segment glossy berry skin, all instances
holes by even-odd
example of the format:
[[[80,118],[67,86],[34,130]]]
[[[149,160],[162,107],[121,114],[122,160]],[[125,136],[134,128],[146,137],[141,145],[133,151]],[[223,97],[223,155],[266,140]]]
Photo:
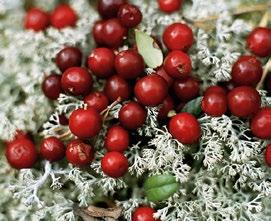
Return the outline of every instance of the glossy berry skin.
[[[56,64],[61,71],[63,72],[69,68],[74,67],[79,67],[81,66],[82,58],[82,54],[79,48],[75,47],[65,47],[57,53],[55,61],[56,61]]]
[[[118,75],[114,75],[108,79],[107,80],[105,86],[104,91],[108,99],[112,102],[118,100],[116,99],[126,100],[130,97],[131,91],[131,89],[127,81],[119,76]]]
[[[120,126],[114,126],[108,129],[105,139],[105,146],[108,152],[109,151],[113,151],[122,152],[126,150],[128,148],[129,144],[129,132]]]
[[[202,111],[206,113],[208,115],[214,117],[219,117],[226,113],[227,109],[227,98],[225,94],[221,93],[210,93],[210,92],[205,95],[204,95],[203,99],[201,103]]]
[[[127,173],[129,165],[128,164],[128,159],[121,153],[114,151],[113,152],[109,152],[105,154],[101,161],[101,167],[103,172],[107,175],[113,178],[118,178],[123,176]]]
[[[64,158],[65,154],[65,147],[63,143],[58,138],[54,137],[48,137],[43,140],[40,145],[40,153],[42,156],[44,158],[49,161],[53,162],[58,161]]]
[[[104,93],[102,92],[93,92],[88,95],[84,97],[84,103],[86,103],[88,107],[91,107],[95,109],[99,112],[100,112],[107,108],[107,107],[109,103],[108,99]]]
[[[156,106],[162,103],[163,101],[166,97],[168,93],[168,87],[167,83],[161,76],[154,74],[152,74],[144,77],[138,80],[134,88],[134,92],[137,99],[141,104],[148,106]]]
[[[172,13],[179,10],[182,4],[182,0],[158,0],[159,9],[164,12],[167,13]]]
[[[138,207],[133,213],[132,217],[132,221],[159,221],[153,217],[154,213],[156,213],[156,212],[153,208],[145,206],[146,207]]]
[[[250,117],[256,113],[259,109],[261,104],[261,99],[259,94],[256,89],[246,86],[241,86],[235,88],[228,93],[227,97],[228,105],[229,109],[234,116],[245,118]]]
[[[52,74],[46,77],[45,78],[42,83],[42,90],[45,96],[50,99],[54,100],[58,98],[60,93],[62,92],[61,83],[61,76],[56,74]]]
[[[114,72],[115,71],[114,66],[115,56],[114,52],[110,49],[106,48],[97,48],[92,51],[88,58],[88,66],[92,73],[98,77],[102,78],[106,78],[111,76]]]
[[[127,29],[121,25],[120,20],[115,18],[111,18],[113,19],[106,20],[103,25],[103,31],[102,29],[104,42],[108,47],[114,48],[117,48],[121,46],[122,46],[124,38],[127,34]]]
[[[271,55],[271,28],[261,27],[257,27],[251,32],[247,38],[247,46],[250,50],[253,53],[258,56],[262,57],[266,57]]]
[[[255,56],[247,55],[243,56],[241,56],[234,64],[232,68],[232,74],[231,72],[232,78],[232,83],[236,86],[248,86],[255,87],[261,79],[263,71],[261,63]]]
[[[121,23],[124,27],[131,28],[136,27],[141,22],[142,18],[142,14],[138,7],[134,5],[130,4],[125,4],[121,6],[118,12],[118,17]]]
[[[222,87],[218,86],[214,85],[216,86],[211,86],[206,89],[204,93],[204,95],[206,95],[210,93],[210,94],[214,93],[226,95],[227,94],[225,89]]]
[[[181,51],[175,50],[176,51],[171,51],[166,57],[164,61],[164,68],[167,74],[169,74],[172,78],[183,79],[189,77],[190,73],[192,69],[191,60],[189,56],[185,53]]]
[[[92,161],[94,157],[94,149],[91,145],[84,143],[82,140],[78,139],[74,139],[76,140],[72,140],[67,146],[66,153],[66,157],[69,162],[70,163],[75,166],[80,167],[88,166]]]
[[[66,92],[75,95],[85,95],[89,93],[92,87],[92,83],[93,83],[92,77],[87,70],[87,69],[79,67],[74,67],[67,69],[63,74],[61,80],[62,89]]]
[[[271,166],[271,144],[269,144],[266,149],[264,154],[264,158],[266,163],[270,168]]]
[[[164,81],[165,79],[169,87],[173,84],[174,81],[172,77],[169,75],[167,73],[164,69],[165,68],[161,67],[156,71],[156,74],[164,78]]]
[[[36,162],[38,157],[37,152],[33,143],[30,139],[24,138],[19,138],[21,139],[16,139],[11,142],[8,143],[5,150],[5,155],[9,164],[14,168],[19,169],[28,168],[32,168]]]
[[[125,79],[134,79],[138,77],[139,75],[143,73],[144,69],[144,61],[142,57],[139,53],[132,49],[131,49],[120,52],[119,55],[118,53],[115,59],[115,68],[119,76],[120,76]]]
[[[48,13],[38,8],[33,8],[28,11],[27,12],[24,19],[24,27],[25,29],[29,29],[37,32],[45,30],[49,25],[50,23],[50,17]]]
[[[103,31],[102,33],[104,21],[102,20],[99,21],[95,22],[92,28],[92,35],[97,45],[102,45],[104,44],[103,35]]]
[[[185,24],[179,23],[175,23],[170,25],[165,29],[165,30],[163,34],[163,41],[166,46],[169,50],[180,50],[185,52],[192,46],[193,42],[193,33],[190,27]]]
[[[52,26],[58,29],[60,29],[71,26],[75,26],[77,20],[77,16],[74,10],[67,4],[60,4],[52,11],[50,19],[51,21]]]
[[[263,108],[252,118],[250,126],[252,131],[253,135],[261,139],[271,139],[271,108]]]
[[[192,114],[183,112],[185,113],[180,113],[171,118],[170,122],[169,123],[169,131],[173,137],[183,144],[192,144],[197,143],[201,135],[201,130],[200,125],[198,121]]]
[[[87,138],[91,138],[95,136],[100,132],[102,125],[102,121],[101,117],[97,111],[93,108],[90,107],[86,109],[87,110],[81,108],[73,111],[69,119],[69,128],[74,135],[82,139]]]
[[[176,95],[180,100],[186,102],[191,100],[195,98],[199,95],[199,90],[200,90],[199,86],[199,82],[194,78],[191,77],[183,80],[181,79],[175,81],[173,85],[173,88]]]
[[[108,19],[109,18],[117,17],[118,12],[120,7],[127,2],[125,1],[127,0],[99,0],[98,7],[98,11],[101,17]]]
[[[145,122],[147,115],[146,111],[141,105],[136,102],[135,102],[132,101],[128,103],[123,105],[119,112],[119,120],[122,125],[123,126],[127,129],[132,130],[134,130],[142,126]]]
[[[174,103],[172,98],[168,95],[161,105],[160,110],[159,108],[158,118],[161,119],[166,119],[169,111],[173,110],[174,108]]]

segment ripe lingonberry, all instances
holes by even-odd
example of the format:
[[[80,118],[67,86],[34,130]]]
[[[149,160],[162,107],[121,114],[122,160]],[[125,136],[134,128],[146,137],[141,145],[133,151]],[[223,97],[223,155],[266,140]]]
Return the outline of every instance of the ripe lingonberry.
[[[66,92],[75,95],[85,95],[89,93],[92,87],[92,83],[93,83],[92,77],[88,71],[87,70],[87,69],[79,67],[74,67],[67,69],[63,74],[61,80],[62,89]]]
[[[107,107],[109,103],[108,99],[103,92],[93,92],[88,95],[84,97],[84,102],[88,105],[86,106],[94,108],[99,112],[100,112],[107,108]]]
[[[104,21],[101,20],[101,21],[94,22],[96,23],[93,25],[92,32],[93,37],[97,45],[102,45],[104,44],[103,35],[102,28],[103,30],[103,25]]]
[[[20,138],[12,141],[7,144],[5,151],[5,155],[7,159],[7,160],[12,167],[18,169],[28,168],[32,168],[36,162],[38,156],[37,152],[33,143],[30,139],[24,138]]]
[[[242,118],[250,117],[258,111],[260,107],[261,103],[261,99],[259,94],[256,89],[246,86],[241,86],[235,88],[228,93],[227,98],[229,110],[230,110],[232,114],[238,117],[244,117]]]
[[[223,87],[217,86],[211,86],[209,87],[205,90],[204,95],[206,95],[210,93],[214,93],[226,95],[226,91]]]
[[[166,119],[169,111],[173,110],[174,108],[174,103],[172,98],[168,95],[161,105],[160,110],[159,108],[158,118],[161,119]]]
[[[181,51],[175,50],[176,51],[171,51],[166,57],[164,61],[164,68],[167,74],[174,78],[187,78],[189,75],[192,69],[191,60],[189,56],[185,53]]]
[[[173,88],[176,95],[180,100],[186,102],[191,100],[197,97],[199,93],[200,88],[199,87],[199,82],[195,78],[189,77],[191,78],[184,79],[180,79],[175,81],[173,85]]]
[[[268,166],[271,167],[271,144],[269,144],[266,149],[264,155],[265,161]]]
[[[108,129],[105,139],[105,146],[108,151],[113,151],[122,152],[126,150],[128,148],[129,144],[129,132],[120,126],[114,126]]]
[[[261,57],[271,56],[271,28],[261,27],[257,27],[251,32],[247,38],[247,45],[250,50],[255,54]]]
[[[48,137],[43,140],[40,145],[40,153],[42,156],[42,157],[51,162],[58,161],[64,158],[65,154],[65,147],[63,143],[58,138],[54,137]]]
[[[117,48],[121,46],[123,43],[124,38],[127,34],[127,29],[121,25],[119,19],[114,18],[112,19],[106,20],[103,25],[102,31],[104,36],[103,39],[104,39],[104,43],[109,47],[113,48]]]
[[[152,74],[144,77],[138,80],[134,88],[134,92],[136,97],[138,101],[144,105],[149,106],[156,106],[162,103],[163,101],[166,97],[168,93],[168,87],[167,83],[161,76],[154,74]]]
[[[120,52],[116,57],[115,60],[115,67],[118,74],[120,76],[125,79],[134,79],[138,77],[139,75],[143,73],[144,69],[144,61],[142,57],[139,53],[132,49],[131,49]]]
[[[263,108],[252,118],[251,123],[251,125],[250,125],[252,133],[257,137],[261,139],[271,139],[271,108]]]
[[[55,8],[51,14],[50,20],[53,27],[60,29],[70,26],[75,26],[77,20],[77,16],[75,12],[69,5],[65,4],[60,4]]]
[[[132,217],[132,221],[160,221],[158,220],[153,217],[154,213],[156,213],[156,212],[153,208],[145,206],[146,207],[138,207],[133,213]]]
[[[97,111],[96,109],[90,107],[86,109],[87,110],[81,108],[73,111],[69,119],[69,127],[72,133],[76,136],[83,139],[85,138],[89,138],[93,137],[97,135],[101,129],[102,125],[102,121],[101,117]]]
[[[113,152],[109,152],[105,154],[101,161],[101,167],[103,172],[107,175],[114,178],[118,178],[123,176],[127,173],[128,169],[128,159],[121,153],[114,151]]]
[[[118,99],[125,100],[126,100],[130,97],[131,91],[131,89],[127,81],[117,75],[114,75],[108,79],[107,80],[105,86],[104,91],[108,99],[113,102],[114,101]]]
[[[145,122],[147,115],[146,111],[141,105],[136,102],[133,102],[133,101],[123,105],[119,112],[119,120],[122,125],[126,128],[132,130],[136,129],[142,126]]]
[[[110,49],[106,48],[95,48],[91,53],[88,58],[88,66],[95,76],[102,78],[106,78],[110,76],[114,73],[114,66],[115,56],[114,52]]]
[[[63,72],[67,69],[71,67],[79,67],[81,66],[82,58],[82,54],[79,48],[75,47],[65,47],[57,53],[56,58],[56,64],[61,71]]]
[[[204,95],[201,105],[203,112],[204,112],[208,115],[213,117],[217,117],[221,116],[226,113],[227,109],[227,99],[226,95],[222,93],[217,93],[215,92],[211,93],[209,92]]]
[[[255,56],[247,55],[243,56],[241,56],[233,65],[231,74],[232,76],[232,81],[235,86],[248,86],[255,87],[261,79],[263,71],[261,63]]]
[[[180,50],[185,52],[192,46],[193,42],[193,33],[190,27],[185,24],[179,23],[175,23],[170,25],[165,29],[165,30],[163,34],[163,41],[166,46],[169,50]]]
[[[180,113],[171,118],[170,122],[169,123],[169,131],[172,136],[180,142],[184,144],[192,144],[197,143],[201,135],[201,130],[200,125],[198,121],[192,114],[183,112],[185,113]]]
[[[50,17],[48,13],[38,8],[33,8],[28,11],[27,12],[24,19],[24,28],[26,29],[30,29],[36,31],[42,31],[46,29],[49,26],[50,22]]]
[[[69,162],[75,166],[81,167],[86,166],[87,166],[90,164],[94,157],[94,149],[91,145],[87,144],[82,141],[78,139],[74,139],[76,140],[72,140],[67,146],[66,153],[66,157]]]
[[[50,99],[54,100],[58,98],[62,90],[61,85],[61,76],[56,74],[52,74],[44,78],[42,85],[42,88],[44,95]]]
[[[159,9],[164,12],[167,13],[171,13],[179,10],[182,4],[182,0],[158,0]]]
[[[130,4],[125,4],[121,6],[118,12],[118,18],[119,18],[121,23],[124,27],[131,28],[135,27],[141,22],[142,18],[142,14],[138,7],[134,5]]]
[[[157,75],[159,75],[165,79],[163,80],[166,80],[168,84],[169,87],[172,85],[174,80],[173,79],[170,75],[168,75],[166,71],[165,71],[163,67],[160,67],[156,72]]]
[[[126,3],[126,0],[99,0],[98,7],[98,11],[100,15],[104,18],[112,18],[117,16],[119,9],[122,5]]]

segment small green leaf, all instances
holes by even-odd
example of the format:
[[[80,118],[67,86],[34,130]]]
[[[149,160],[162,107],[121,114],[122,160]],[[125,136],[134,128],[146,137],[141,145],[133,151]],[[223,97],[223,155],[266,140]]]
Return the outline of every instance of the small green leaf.
[[[141,31],[137,30],[135,30],[135,36],[137,47],[139,53],[143,58],[147,66],[151,68],[155,68],[161,66],[163,62],[163,54],[161,50],[156,44],[153,38],[147,34]]]
[[[187,103],[186,103],[181,112],[187,112],[192,114],[196,116],[199,116],[200,115],[202,110],[201,107],[201,102],[203,98],[204,97],[199,97],[197,98],[192,100]]]

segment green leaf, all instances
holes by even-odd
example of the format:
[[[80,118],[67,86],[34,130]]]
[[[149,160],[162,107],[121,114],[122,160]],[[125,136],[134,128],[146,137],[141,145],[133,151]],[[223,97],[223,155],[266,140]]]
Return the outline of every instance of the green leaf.
[[[147,66],[151,68],[155,68],[161,66],[163,62],[163,54],[161,50],[156,44],[153,38],[147,34],[141,31],[137,30],[135,30],[135,36],[137,48],[139,53],[143,58]]]
[[[201,102],[203,98],[204,97],[199,97],[197,98],[192,100],[187,103],[186,103],[181,112],[187,112],[192,114],[196,116],[199,116],[200,115],[202,110],[201,107]]]

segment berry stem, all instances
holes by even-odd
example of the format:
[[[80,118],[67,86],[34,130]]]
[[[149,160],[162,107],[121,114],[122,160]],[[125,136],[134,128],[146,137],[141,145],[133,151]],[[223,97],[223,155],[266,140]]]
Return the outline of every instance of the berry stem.
[[[99,114],[102,115],[103,115],[103,120],[105,120],[106,119],[108,115],[110,110],[121,101],[121,98],[119,97],[118,96],[117,100],[116,100],[112,103],[105,109]]]
[[[270,58],[264,67],[263,74],[261,79],[256,88],[258,90],[260,90],[263,86],[265,79],[268,73],[271,69],[271,58]]]

